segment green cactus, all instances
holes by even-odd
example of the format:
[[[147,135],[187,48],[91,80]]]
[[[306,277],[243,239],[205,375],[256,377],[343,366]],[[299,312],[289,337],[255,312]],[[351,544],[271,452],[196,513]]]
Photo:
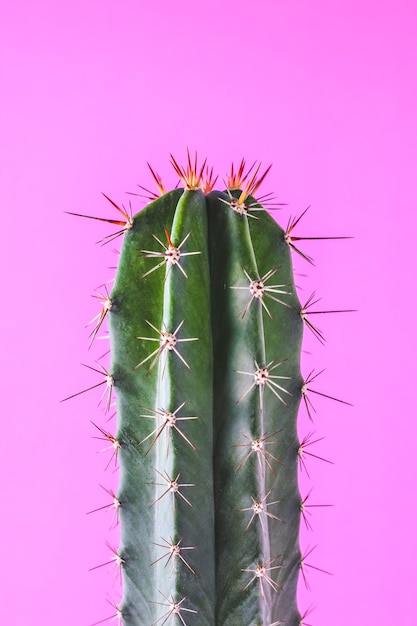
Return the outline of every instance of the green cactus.
[[[300,514],[303,504],[298,487],[297,470],[301,447],[296,428],[298,407],[308,388],[300,373],[300,352],[307,307],[302,307],[296,293],[292,269],[290,228],[282,229],[254,197],[267,172],[245,172],[245,162],[227,177],[225,192],[214,191],[212,173],[189,158],[185,169],[171,159],[184,187],[167,192],[158,176],[153,173],[161,193],[133,218],[114,204],[126,221],[120,221],[124,238],[113,289],[105,298],[92,339],[107,315],[110,336],[111,364],[105,378],[109,406],[113,387],[117,397],[117,428],[114,436],[99,428],[112,447],[120,468],[119,489],[112,499],[120,517],[121,541],[115,558],[122,572],[124,595],[116,616],[124,626],[147,626],[170,623],[191,626],[299,626],[303,621],[296,604],[296,586],[303,561],[299,546]]]

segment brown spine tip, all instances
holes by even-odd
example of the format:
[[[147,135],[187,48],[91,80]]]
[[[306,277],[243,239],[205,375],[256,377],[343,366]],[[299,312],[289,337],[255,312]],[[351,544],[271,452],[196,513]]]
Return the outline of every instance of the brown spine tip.
[[[187,149],[187,167],[180,166],[173,156],[174,155],[170,154],[171,159],[171,163],[175,171],[183,183],[186,189],[191,190],[195,190],[202,187],[203,176],[206,165],[207,159],[205,159],[201,167],[199,169],[198,166],[197,151],[195,154],[194,161],[192,161],[188,148]]]

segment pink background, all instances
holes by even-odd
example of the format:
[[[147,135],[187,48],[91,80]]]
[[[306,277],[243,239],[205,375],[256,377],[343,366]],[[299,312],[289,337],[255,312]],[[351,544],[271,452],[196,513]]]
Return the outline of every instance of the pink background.
[[[117,536],[108,532],[112,512],[85,513],[109,502],[99,484],[115,488],[117,475],[104,470],[107,461],[90,420],[112,429],[98,406],[98,389],[61,405],[59,400],[100,381],[79,363],[91,364],[106,350],[104,341],[87,351],[89,329],[84,326],[99,311],[91,293],[112,275],[115,246],[99,247],[93,243],[113,231],[105,224],[66,216],[65,210],[115,218],[101,191],[122,203],[138,184],[153,186],[145,161],[149,161],[171,185],[176,179],[168,164],[169,151],[184,163],[186,145],[207,157],[221,176],[242,157],[274,165],[263,188],[290,205],[278,217],[282,223],[312,204],[297,232],[301,235],[353,235],[355,239],[339,242],[306,242],[301,246],[317,260],[315,269],[296,257],[302,301],[316,288],[323,308],[359,308],[359,312],[315,318],[328,339],[325,347],[308,337],[302,372],[327,368],[313,388],[354,403],[352,408],[313,396],[318,412],[313,426],[301,414],[300,436],[315,430],[315,438],[326,437],[310,450],[335,462],[334,466],[310,459],[310,479],[301,478],[304,495],[313,486],[310,503],[333,504],[332,508],[314,510],[313,532],[303,532],[303,547],[318,545],[307,562],[333,572],[333,576],[309,570],[310,593],[300,584],[300,610],[316,607],[306,621],[314,626],[388,626],[414,623],[416,616],[416,535],[415,282],[415,244],[417,197],[417,38],[417,12],[414,0],[352,0],[340,3],[329,0],[179,1],[18,0],[3,4],[1,21],[1,263],[2,273],[1,342],[2,422],[1,471],[1,621],[8,626],[87,626],[115,613],[105,599],[120,600],[112,569],[105,567],[90,573],[88,569],[110,559],[105,540],[117,545]],[[139,198],[133,198],[135,210],[143,206]]]

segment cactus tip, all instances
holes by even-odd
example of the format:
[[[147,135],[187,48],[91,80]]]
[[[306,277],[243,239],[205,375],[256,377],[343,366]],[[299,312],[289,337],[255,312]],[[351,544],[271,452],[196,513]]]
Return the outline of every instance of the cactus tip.
[[[195,154],[194,161],[192,161],[188,148],[187,149],[187,167],[180,166],[171,153],[170,153],[171,163],[175,171],[183,183],[186,189],[191,190],[195,190],[200,188],[202,183],[204,171],[206,167],[207,158],[205,159],[201,167],[199,169],[198,166],[197,151]]]
[[[231,191],[234,190],[241,190],[244,183],[247,179],[248,176],[256,164],[256,161],[252,164],[248,171],[245,174],[246,160],[242,158],[239,168],[235,171],[234,163],[232,163],[230,173],[226,176],[225,183],[226,188]]]

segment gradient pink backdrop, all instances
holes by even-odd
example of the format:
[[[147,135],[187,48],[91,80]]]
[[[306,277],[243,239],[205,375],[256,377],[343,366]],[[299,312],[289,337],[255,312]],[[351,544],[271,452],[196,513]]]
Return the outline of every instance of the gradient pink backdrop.
[[[264,188],[290,204],[278,217],[282,222],[312,204],[297,233],[304,235],[355,235],[349,242],[305,242],[303,249],[315,256],[315,269],[296,258],[302,299],[316,289],[324,308],[356,308],[359,312],[320,318],[328,342],[324,348],[308,337],[302,370],[327,368],[314,387],[354,403],[354,409],[319,398],[314,426],[301,417],[300,436],[314,429],[320,441],[312,451],[336,462],[333,466],[310,459],[311,481],[302,476],[303,494],[313,486],[311,503],[332,503],[334,507],[314,512],[312,533],[303,532],[303,546],[318,546],[307,561],[332,572],[332,576],[309,570],[310,593],[300,584],[300,608],[316,607],[307,621],[314,626],[390,626],[416,622],[416,533],[415,284],[415,244],[417,197],[417,12],[414,0],[353,0],[344,3],[327,0],[190,1],[18,0],[1,8],[1,161],[0,166],[2,243],[1,372],[3,410],[1,458],[1,621],[8,626],[87,626],[114,613],[105,598],[120,599],[108,567],[90,573],[88,569],[109,559],[105,539],[118,543],[108,532],[111,513],[85,513],[108,502],[99,484],[115,487],[117,476],[104,469],[106,462],[90,420],[106,425],[95,391],[60,405],[61,398],[96,383],[98,378],[79,364],[91,364],[105,349],[104,342],[88,353],[88,322],[98,311],[92,292],[111,276],[116,254],[93,243],[110,232],[106,225],[67,216],[65,210],[114,217],[100,191],[123,203],[138,184],[152,185],[146,165],[147,159],[171,184],[175,179],[167,163],[170,150],[183,162],[186,145],[207,157],[221,175],[241,157],[274,164]]]

